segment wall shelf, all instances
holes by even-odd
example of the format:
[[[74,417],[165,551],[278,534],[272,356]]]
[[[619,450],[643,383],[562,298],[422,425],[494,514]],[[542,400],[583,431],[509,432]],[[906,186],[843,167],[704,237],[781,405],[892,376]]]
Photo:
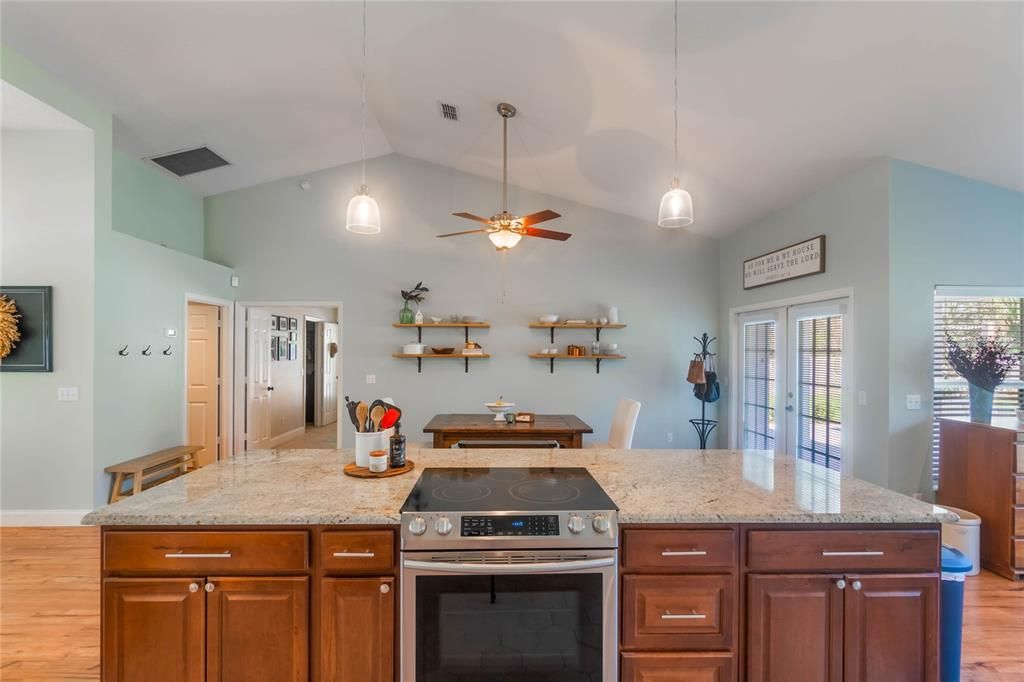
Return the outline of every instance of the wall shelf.
[[[571,329],[591,329],[595,331],[595,340],[600,341],[601,331],[605,329],[622,329],[627,326],[624,324],[595,324],[591,323],[577,324],[555,323],[542,323],[536,322],[529,325],[530,329],[546,329],[550,330],[550,339],[553,344],[556,337],[554,333],[556,329],[564,330]]]
[[[542,353],[535,353],[528,356],[533,359],[545,359],[550,361],[549,372],[554,373],[554,360],[590,360],[595,361],[596,373],[600,374],[600,365],[603,360],[614,360],[625,359],[626,356],[617,354],[583,355],[578,355]]]
[[[429,353],[419,354],[414,354],[394,353],[391,357],[401,359],[417,359],[417,365],[418,373],[422,373],[422,359],[445,359],[449,360],[456,359],[461,359],[465,360],[465,372],[469,373],[469,360],[486,359],[491,358],[491,354],[484,354],[464,355],[460,353],[442,354]]]
[[[458,322],[454,323],[450,322],[430,323],[393,323],[393,327],[398,328],[415,328],[417,331],[417,342],[422,343],[422,332],[424,328],[461,328],[465,330],[465,340],[469,342],[469,329],[490,329],[490,323],[484,322]]]

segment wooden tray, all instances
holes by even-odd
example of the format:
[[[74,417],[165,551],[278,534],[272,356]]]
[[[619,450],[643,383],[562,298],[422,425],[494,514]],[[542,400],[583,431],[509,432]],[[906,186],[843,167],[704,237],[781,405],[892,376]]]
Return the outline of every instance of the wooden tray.
[[[407,459],[405,466],[393,469],[390,468],[384,472],[379,473],[370,471],[368,467],[362,467],[358,466],[353,462],[346,464],[343,470],[346,475],[361,478],[385,478],[404,474],[413,470],[416,464],[411,460]]]

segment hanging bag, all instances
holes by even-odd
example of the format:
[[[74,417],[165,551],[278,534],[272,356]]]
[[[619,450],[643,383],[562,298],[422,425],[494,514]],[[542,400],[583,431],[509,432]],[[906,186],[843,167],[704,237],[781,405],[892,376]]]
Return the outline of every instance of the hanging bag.
[[[706,382],[704,367],[704,363],[699,354],[695,354],[693,359],[690,362],[687,377],[687,381],[696,385],[702,385]]]
[[[702,385],[695,385],[694,391],[694,395],[699,399],[706,403],[712,403],[717,401],[720,397],[720,387],[714,362],[713,356],[709,356],[707,360],[705,374],[705,383]]]

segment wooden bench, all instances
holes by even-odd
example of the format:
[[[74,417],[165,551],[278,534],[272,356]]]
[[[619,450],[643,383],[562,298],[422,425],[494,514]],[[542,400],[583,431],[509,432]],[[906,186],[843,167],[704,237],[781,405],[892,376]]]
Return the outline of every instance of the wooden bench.
[[[187,473],[196,463],[195,455],[203,446],[176,446],[106,467],[104,471],[113,475],[108,503],[112,503],[137,494],[144,490]],[[131,492],[122,492],[127,478],[131,480]]]

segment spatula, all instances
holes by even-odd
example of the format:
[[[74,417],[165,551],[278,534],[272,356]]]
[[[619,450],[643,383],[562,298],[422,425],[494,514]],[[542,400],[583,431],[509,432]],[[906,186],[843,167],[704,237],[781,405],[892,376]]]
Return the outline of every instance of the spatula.
[[[381,422],[387,411],[385,407],[382,405],[374,405],[369,412],[369,417],[373,427],[373,432],[381,431]]]
[[[364,402],[360,401],[356,407],[356,414],[357,422],[356,427],[359,432],[367,432],[367,420],[369,409],[368,405]]]
[[[380,430],[384,431],[394,426],[399,420],[401,415],[401,411],[394,407],[389,407],[386,411],[380,423]]]

